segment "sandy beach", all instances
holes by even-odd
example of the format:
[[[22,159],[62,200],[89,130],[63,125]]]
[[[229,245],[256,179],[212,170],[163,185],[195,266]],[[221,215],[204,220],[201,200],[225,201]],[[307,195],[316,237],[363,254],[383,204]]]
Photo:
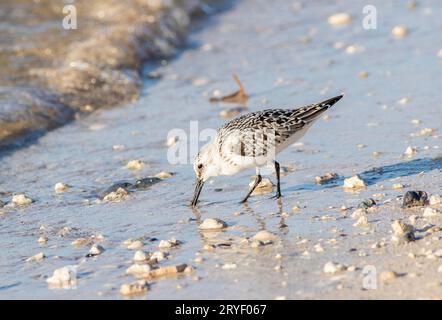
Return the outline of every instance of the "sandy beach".
[[[376,29],[363,29],[365,1],[285,1],[245,0],[227,2],[220,11],[192,22],[184,46],[172,56],[145,63],[140,76],[139,99],[111,108],[95,108],[63,126],[42,133],[36,138],[0,151],[0,299],[420,299],[442,299],[442,143],[441,122],[442,44],[440,40],[442,4],[435,0],[408,2],[371,0],[378,13]],[[190,136],[192,122],[199,130],[219,128],[233,115],[270,108],[297,107],[321,101],[342,93],[346,96],[317,122],[303,138],[277,157],[283,168],[281,201],[272,200],[273,193],[253,196],[246,206],[238,203],[247,191],[253,169],[231,177],[220,177],[207,182],[197,209],[189,208],[195,176],[189,153],[185,164],[171,164],[168,158],[168,134],[173,130],[181,130]],[[246,104],[209,102],[211,97],[226,95],[238,89],[231,74],[237,74],[250,97]],[[112,190],[105,190],[123,181],[134,184],[139,180],[161,174],[159,179],[143,180],[148,185],[130,188],[127,194],[121,191],[103,200]],[[58,287],[47,283],[56,269],[70,267],[73,281]],[[425,191],[429,198],[420,205],[403,208],[406,191]],[[208,218],[221,219],[227,225],[218,231],[203,231],[200,224]],[[146,279],[137,295],[122,295],[122,286]],[[356,175],[365,183],[363,188],[344,189],[345,180]],[[330,23],[329,17],[342,12],[350,15],[340,26]],[[150,272],[168,266],[179,266],[168,274],[159,276]],[[318,184],[314,177],[337,173],[331,181]],[[369,208],[357,209],[368,198],[376,203]],[[275,182],[274,174],[268,171],[266,177]]]

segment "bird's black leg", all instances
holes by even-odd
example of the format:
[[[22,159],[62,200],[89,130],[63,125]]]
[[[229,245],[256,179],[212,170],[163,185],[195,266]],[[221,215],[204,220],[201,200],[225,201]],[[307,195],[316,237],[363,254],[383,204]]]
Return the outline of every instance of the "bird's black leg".
[[[280,164],[276,161],[274,161],[275,168],[277,181],[277,191],[276,196],[277,198],[281,198],[282,194],[281,196],[280,183]]]
[[[241,201],[241,203],[245,203],[256,188],[262,180],[262,178],[260,174],[258,174],[256,179],[255,180],[254,184],[250,190],[249,191],[245,198]]]

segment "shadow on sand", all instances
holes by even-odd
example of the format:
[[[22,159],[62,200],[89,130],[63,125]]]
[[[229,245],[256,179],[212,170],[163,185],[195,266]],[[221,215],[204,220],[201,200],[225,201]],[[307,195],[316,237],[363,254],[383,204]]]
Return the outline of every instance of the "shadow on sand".
[[[379,167],[374,167],[371,169],[358,174],[366,183],[368,185],[372,185],[377,183],[383,181],[400,177],[410,176],[418,174],[422,172],[424,173],[435,170],[442,170],[442,157],[435,158],[426,158],[416,159]],[[324,184],[319,184],[311,183],[298,185],[283,189],[284,192],[289,192],[308,190],[316,191],[343,185],[343,182],[346,177],[341,177]]]

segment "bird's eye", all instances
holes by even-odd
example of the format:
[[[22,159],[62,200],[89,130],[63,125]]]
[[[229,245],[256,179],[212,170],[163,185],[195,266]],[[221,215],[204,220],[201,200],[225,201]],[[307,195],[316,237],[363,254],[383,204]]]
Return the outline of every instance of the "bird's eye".
[[[203,167],[203,164],[198,164],[197,168],[200,169]]]

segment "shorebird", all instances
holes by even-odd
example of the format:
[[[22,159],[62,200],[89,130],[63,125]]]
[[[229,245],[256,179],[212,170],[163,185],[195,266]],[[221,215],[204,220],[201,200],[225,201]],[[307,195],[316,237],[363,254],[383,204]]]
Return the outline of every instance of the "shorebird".
[[[316,120],[328,109],[341,99],[343,94],[324,101],[299,108],[291,109],[269,109],[245,114],[230,121],[220,128],[215,138],[203,147],[197,155],[194,162],[194,169],[196,176],[196,183],[194,195],[190,206],[196,206],[204,183],[210,178],[222,175],[233,175],[249,168],[256,167],[256,179],[245,197],[241,202],[245,203],[262,180],[259,168],[270,164],[274,165],[277,181],[276,197],[281,198],[280,181],[280,166],[275,158],[277,154],[301,138]]]

